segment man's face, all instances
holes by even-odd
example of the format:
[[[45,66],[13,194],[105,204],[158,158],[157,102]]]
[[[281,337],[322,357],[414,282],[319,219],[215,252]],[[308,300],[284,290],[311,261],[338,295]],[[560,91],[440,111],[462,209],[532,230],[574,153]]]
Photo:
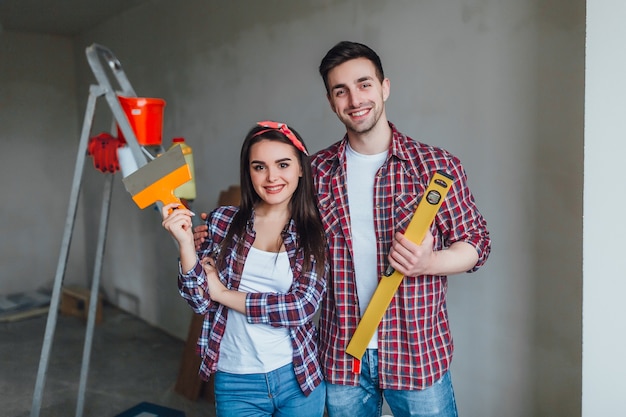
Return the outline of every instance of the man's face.
[[[384,103],[389,95],[389,80],[385,78],[381,83],[377,77],[374,64],[366,58],[358,58],[346,62],[332,69],[328,74],[328,80],[329,90],[328,99],[332,109],[349,131],[359,134],[363,134],[371,131],[385,113]]]

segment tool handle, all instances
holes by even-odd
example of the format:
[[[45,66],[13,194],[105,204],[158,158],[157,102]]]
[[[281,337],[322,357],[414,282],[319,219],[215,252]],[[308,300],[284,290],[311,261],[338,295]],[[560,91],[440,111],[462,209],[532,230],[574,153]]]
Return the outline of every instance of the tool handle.
[[[162,199],[160,200],[164,206],[168,204],[175,203],[179,205],[177,206],[181,208],[184,207],[184,206],[180,199],[174,195],[174,192],[170,193],[172,194],[163,195]],[[168,211],[170,215],[171,213],[174,209],[171,209]]]

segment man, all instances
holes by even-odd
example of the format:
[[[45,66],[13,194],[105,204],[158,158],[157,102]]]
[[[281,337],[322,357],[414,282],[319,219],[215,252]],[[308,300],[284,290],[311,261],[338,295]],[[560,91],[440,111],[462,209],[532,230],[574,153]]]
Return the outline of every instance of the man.
[[[373,50],[360,43],[340,42],[328,51],[318,67],[326,88],[328,103],[347,130],[343,139],[314,155],[311,160],[322,220],[327,233],[331,266],[327,295],[322,303],[319,327],[320,361],[327,384],[327,409],[329,417],[380,416],[384,396],[395,416],[458,416],[449,370],[454,349],[446,307],[447,275],[476,270],[488,259],[491,243],[485,220],[479,212],[466,182],[466,174],[459,160],[445,150],[417,142],[401,133],[387,120],[385,103],[390,93],[390,80],[385,78],[380,58]],[[345,350],[387,266],[405,275],[361,361],[361,371],[353,372],[354,360]],[[444,171],[455,179],[424,241],[413,242],[402,236],[435,171]]]

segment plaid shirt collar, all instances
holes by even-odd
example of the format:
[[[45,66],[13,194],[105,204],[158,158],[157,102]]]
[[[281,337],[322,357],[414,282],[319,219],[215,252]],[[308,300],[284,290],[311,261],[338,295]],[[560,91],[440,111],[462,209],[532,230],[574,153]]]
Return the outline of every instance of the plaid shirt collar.
[[[391,157],[395,157],[406,162],[410,162],[412,160],[410,151],[406,148],[406,143],[408,139],[405,135],[398,131],[393,123],[389,122],[388,123],[392,131],[391,144],[389,150],[387,160]],[[334,168],[338,168],[339,161],[346,162],[346,148],[349,141],[347,133],[346,133],[338,145],[336,157],[337,156],[336,164]]]

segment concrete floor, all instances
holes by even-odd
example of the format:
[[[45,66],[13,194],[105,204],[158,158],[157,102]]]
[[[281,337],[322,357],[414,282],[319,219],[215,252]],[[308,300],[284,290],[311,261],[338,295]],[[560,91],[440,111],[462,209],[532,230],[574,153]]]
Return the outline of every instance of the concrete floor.
[[[113,417],[142,402],[148,402],[182,411],[189,417],[215,417],[213,405],[204,399],[190,401],[173,391],[178,373],[184,342],[167,334],[137,318],[105,303],[102,323],[95,326],[83,417]],[[47,318],[46,314],[10,322],[0,322],[0,414],[4,417],[30,417]],[[86,324],[82,319],[59,314],[46,377],[40,413],[40,417],[75,417]]]

